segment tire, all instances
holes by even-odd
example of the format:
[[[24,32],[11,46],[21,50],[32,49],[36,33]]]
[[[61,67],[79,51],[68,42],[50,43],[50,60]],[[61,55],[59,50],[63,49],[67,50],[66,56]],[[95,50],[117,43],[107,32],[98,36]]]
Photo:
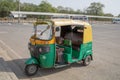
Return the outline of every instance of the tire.
[[[91,60],[92,60],[90,55],[88,56],[83,60],[83,64],[84,66],[88,66],[91,62]]]
[[[26,65],[25,70],[26,75],[31,76],[36,74],[38,70],[38,66],[34,64],[29,64],[31,65]]]

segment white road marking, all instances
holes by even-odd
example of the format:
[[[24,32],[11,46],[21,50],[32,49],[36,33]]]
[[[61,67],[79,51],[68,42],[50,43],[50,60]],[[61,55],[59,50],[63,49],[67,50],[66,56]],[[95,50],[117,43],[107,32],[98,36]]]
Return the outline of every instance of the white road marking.
[[[18,52],[16,52],[5,43],[1,40],[0,39],[0,43],[8,49],[14,54],[12,55],[16,55],[19,59],[23,59],[22,58],[21,56],[16,53]],[[41,77],[45,80],[47,80],[49,79],[45,77]],[[42,75],[42,73],[39,74]],[[33,78],[32,78],[30,79],[35,79]]]
[[[13,53],[13,54],[17,56],[17,57],[22,59],[22,57],[21,56],[16,53],[18,52],[16,52],[5,43],[1,40],[0,39],[0,43]]]

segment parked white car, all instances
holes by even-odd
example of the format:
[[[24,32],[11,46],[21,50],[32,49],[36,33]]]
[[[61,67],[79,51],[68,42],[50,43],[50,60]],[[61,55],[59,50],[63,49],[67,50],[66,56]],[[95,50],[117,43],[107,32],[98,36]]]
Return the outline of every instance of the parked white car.
[[[114,18],[112,22],[113,24],[120,23],[120,18],[116,18],[115,19]]]

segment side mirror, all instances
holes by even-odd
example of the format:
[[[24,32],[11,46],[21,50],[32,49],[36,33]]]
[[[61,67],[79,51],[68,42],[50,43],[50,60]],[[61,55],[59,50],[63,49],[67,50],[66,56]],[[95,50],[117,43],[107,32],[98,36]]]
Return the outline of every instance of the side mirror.
[[[60,28],[58,27],[56,27],[56,32],[60,31]]]

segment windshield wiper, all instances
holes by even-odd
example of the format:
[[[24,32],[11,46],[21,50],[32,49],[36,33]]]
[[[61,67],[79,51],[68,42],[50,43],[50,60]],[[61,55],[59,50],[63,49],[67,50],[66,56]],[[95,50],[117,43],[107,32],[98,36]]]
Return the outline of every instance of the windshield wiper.
[[[49,24],[46,29],[41,32],[40,35],[44,35],[42,34],[47,31],[50,27]]]

